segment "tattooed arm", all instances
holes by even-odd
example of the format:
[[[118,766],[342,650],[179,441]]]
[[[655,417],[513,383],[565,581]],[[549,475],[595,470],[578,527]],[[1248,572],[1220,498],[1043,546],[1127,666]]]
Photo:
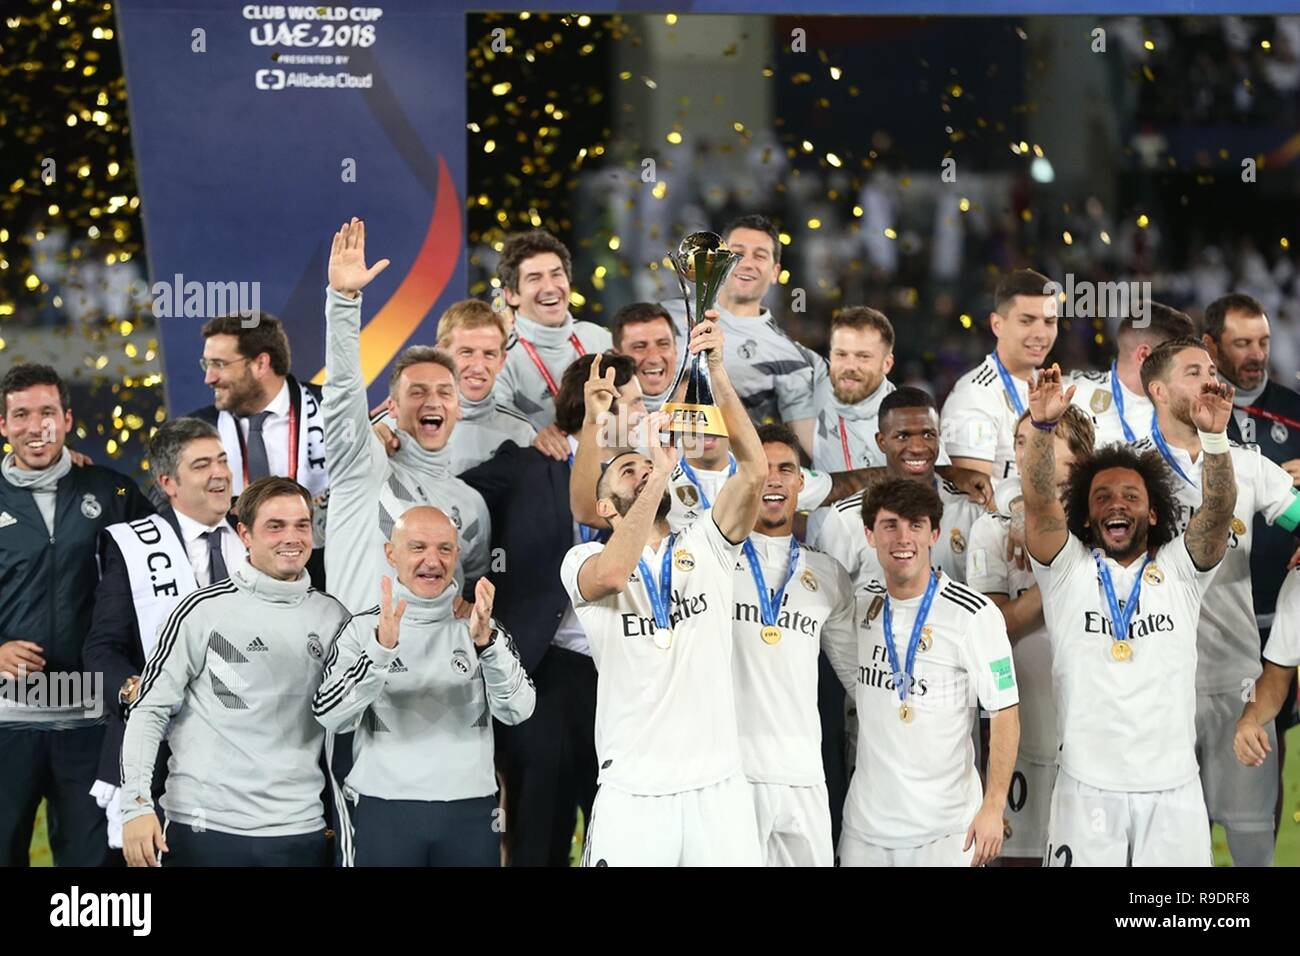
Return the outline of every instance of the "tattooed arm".
[[[1230,453],[1226,448],[1220,453],[1211,453],[1202,445],[1202,504],[1189,523],[1185,535],[1186,547],[1196,566],[1203,571],[1209,570],[1219,563],[1226,551],[1237,495],[1236,479]],[[1193,422],[1203,435],[1223,435],[1232,412],[1232,386],[1206,382],[1192,409]]]
[[[1025,448],[1025,468],[1022,474],[1026,545],[1031,557],[1043,564],[1050,564],[1068,541],[1068,532],[1065,512],[1058,496],[1055,479],[1055,439],[1052,431],[1034,427]],[[1075,386],[1062,393],[1059,365],[1041,371],[1029,391],[1031,420],[1042,424],[1056,423],[1069,405]]]

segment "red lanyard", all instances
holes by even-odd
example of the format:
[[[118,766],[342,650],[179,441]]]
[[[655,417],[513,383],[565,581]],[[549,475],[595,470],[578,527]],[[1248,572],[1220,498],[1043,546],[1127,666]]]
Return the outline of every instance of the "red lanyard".
[[[291,400],[288,416],[289,436],[289,457],[288,466],[290,479],[296,480],[298,468],[298,446],[299,442],[298,423],[298,411],[296,403]],[[240,446],[244,487],[250,485],[250,479],[246,444],[242,430],[236,421],[236,435]]]
[[[1234,406],[1235,409],[1243,411],[1249,414],[1279,423],[1292,428],[1300,429],[1300,421],[1272,412],[1252,406]]]
[[[846,469],[850,471],[854,470],[854,466],[852,461],[847,434],[847,429],[845,419],[840,415],[838,419],[842,446]]]
[[[553,396],[558,394],[559,389],[553,377],[542,361],[535,348],[529,340],[519,337],[518,340],[528,354],[531,360],[543,378],[549,390]],[[586,354],[585,350],[576,333],[571,333],[569,340],[579,357]]]

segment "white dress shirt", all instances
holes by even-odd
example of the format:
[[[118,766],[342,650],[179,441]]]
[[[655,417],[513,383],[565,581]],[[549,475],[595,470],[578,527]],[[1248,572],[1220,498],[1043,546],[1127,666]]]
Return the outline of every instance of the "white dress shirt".
[[[175,514],[181,529],[183,543],[198,585],[204,587],[210,585],[208,541],[202,535],[215,529],[220,532],[222,553],[228,572],[233,570],[245,556],[246,550],[234,530],[224,520],[213,526],[206,526],[176,509]]]
[[[276,476],[289,476],[289,414],[291,406],[288,382],[286,378],[280,390],[264,410],[270,413],[263,423],[262,431],[270,474]],[[249,417],[237,417],[244,443],[246,462],[250,425]]]

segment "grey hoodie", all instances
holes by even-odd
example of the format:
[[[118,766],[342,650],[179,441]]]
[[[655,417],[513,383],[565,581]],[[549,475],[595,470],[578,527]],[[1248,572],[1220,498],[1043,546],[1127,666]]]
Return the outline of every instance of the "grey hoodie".
[[[168,740],[172,752],[165,792],[160,801],[170,822],[248,836],[282,836],[314,832],[325,827],[321,795],[325,782],[319,763],[325,734],[311,714],[311,697],[319,686],[324,664],[348,615],[339,601],[311,587],[305,571],[294,581],[280,581],[242,561],[227,581],[194,592],[180,602],[165,622],[152,655],[143,672],[139,696],[129,710],[122,750],[122,822],[153,812],[151,781],[158,746],[171,725]]]
[[[443,511],[458,529],[463,575],[471,584],[489,571],[490,516],[482,496],[450,473],[451,451],[426,452],[412,436],[403,433],[398,451],[389,458],[380,440],[372,433],[361,370],[360,321],[362,295],[353,300],[327,289],[327,378],[323,388],[326,457],[330,463],[330,499],[327,513],[325,567],[331,593],[354,613],[377,604],[382,576],[391,572],[383,551],[394,524],[404,511],[418,505],[431,505]]]
[[[452,605],[458,589],[454,581],[435,599],[420,598],[398,582],[394,586],[393,601],[407,601],[396,648],[386,648],[377,641],[378,606],[355,616],[343,630],[326,664],[325,674],[312,708],[323,727],[338,734],[356,730],[353,742],[354,765],[346,786],[361,795],[391,800],[447,801],[486,796],[496,793],[492,717],[512,726],[532,716],[536,694],[509,634],[495,621],[495,639],[484,651],[478,651],[469,634],[469,621],[454,619]]]

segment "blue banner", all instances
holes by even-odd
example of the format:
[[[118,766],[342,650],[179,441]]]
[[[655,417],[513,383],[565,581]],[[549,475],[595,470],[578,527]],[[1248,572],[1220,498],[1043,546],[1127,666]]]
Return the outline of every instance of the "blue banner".
[[[363,361],[373,400],[384,395],[382,372],[407,340],[433,342],[441,309],[465,294],[463,186],[465,180],[464,13],[422,0],[384,0],[382,6],[192,5],[126,2],[119,11],[151,283],[164,283],[169,307],[160,320],[168,410],[178,415],[213,401],[197,364],[202,352],[201,326],[213,285],[225,290],[228,313],[257,296],[258,308],[283,319],[293,350],[293,372],[304,380],[317,377],[324,365],[323,308],[329,245],[333,232],[353,214],[366,220],[370,261],[388,257],[393,263],[366,291]]]

